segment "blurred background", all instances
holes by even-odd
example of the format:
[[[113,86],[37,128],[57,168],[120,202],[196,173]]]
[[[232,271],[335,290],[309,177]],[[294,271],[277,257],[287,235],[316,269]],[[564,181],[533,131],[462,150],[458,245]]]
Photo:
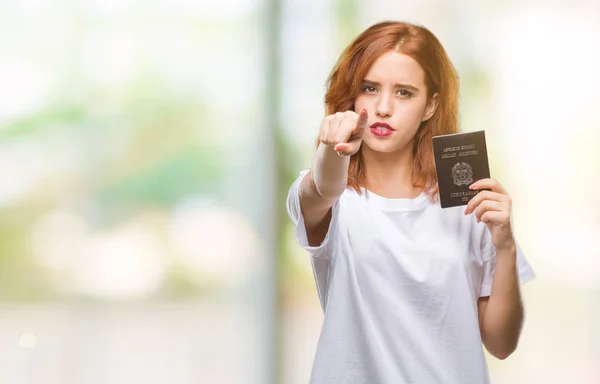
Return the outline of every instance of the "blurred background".
[[[515,232],[538,278],[522,287],[528,316],[519,350],[504,362],[489,358],[493,383],[600,384],[600,69],[600,0],[538,1],[229,0],[211,1],[199,0],[0,0],[0,383],[25,384],[217,383],[290,384],[307,383],[323,317],[307,254],[297,245],[285,208],[286,191],[301,170],[309,167],[322,114],[326,78],[342,49],[363,29],[386,18],[420,23],[433,31],[444,44],[460,75],[462,131],[486,130],[492,176],[500,180],[514,199]]]

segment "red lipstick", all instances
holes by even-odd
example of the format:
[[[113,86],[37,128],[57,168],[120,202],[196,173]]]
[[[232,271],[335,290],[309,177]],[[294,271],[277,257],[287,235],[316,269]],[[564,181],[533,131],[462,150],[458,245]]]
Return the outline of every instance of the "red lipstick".
[[[388,124],[383,122],[376,122],[371,125],[370,124],[370,129],[373,134],[380,137],[390,136],[395,130]]]

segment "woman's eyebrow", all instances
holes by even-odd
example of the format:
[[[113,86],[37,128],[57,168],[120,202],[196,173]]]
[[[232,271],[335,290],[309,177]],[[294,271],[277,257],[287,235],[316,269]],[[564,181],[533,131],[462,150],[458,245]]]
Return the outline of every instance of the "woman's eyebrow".
[[[394,86],[396,88],[403,88],[410,89],[414,91],[418,91],[418,88],[412,85],[408,84],[395,83]],[[363,82],[364,84],[371,85],[379,87],[381,84],[378,82],[366,79]]]

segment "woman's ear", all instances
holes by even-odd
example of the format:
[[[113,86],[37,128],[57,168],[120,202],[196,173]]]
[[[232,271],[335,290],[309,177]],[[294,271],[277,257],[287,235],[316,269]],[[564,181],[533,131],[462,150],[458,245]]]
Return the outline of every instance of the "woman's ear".
[[[436,111],[439,104],[439,94],[435,93],[429,100],[426,106],[424,114],[422,120],[422,122],[430,119]]]

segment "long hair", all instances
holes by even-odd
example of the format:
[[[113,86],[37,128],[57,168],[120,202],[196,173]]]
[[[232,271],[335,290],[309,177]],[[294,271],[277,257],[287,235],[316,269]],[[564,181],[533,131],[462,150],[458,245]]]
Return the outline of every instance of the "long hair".
[[[456,71],[440,41],[427,28],[403,22],[385,21],[371,26],[358,36],[343,52],[334,67],[327,81],[327,90],[325,96],[326,115],[341,111],[354,110],[354,103],[360,91],[361,84],[373,63],[386,52],[395,51],[406,55],[417,61],[424,70],[428,92],[428,98],[438,93],[439,101],[438,106],[433,116],[421,124],[414,138],[412,183],[416,187],[422,187],[432,200],[436,200],[438,193],[438,186],[432,144],[432,137],[438,135],[458,133],[458,77]],[[348,185],[360,193],[360,187],[366,187],[365,169],[360,150],[351,157],[348,173]]]

